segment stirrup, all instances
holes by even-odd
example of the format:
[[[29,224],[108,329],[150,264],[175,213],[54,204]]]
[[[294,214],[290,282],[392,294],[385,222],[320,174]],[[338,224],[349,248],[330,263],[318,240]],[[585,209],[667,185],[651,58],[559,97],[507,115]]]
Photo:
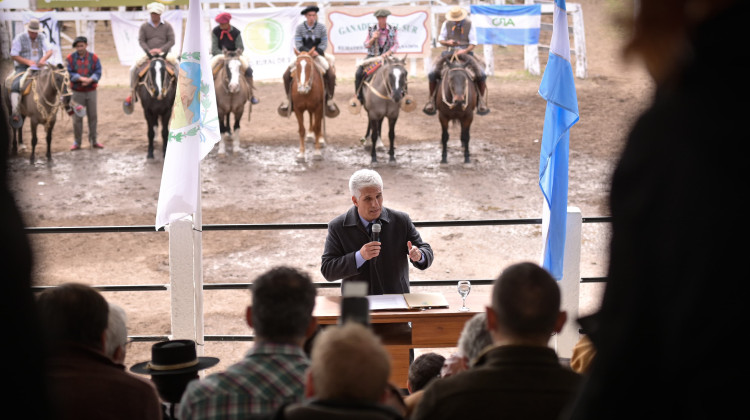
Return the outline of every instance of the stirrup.
[[[428,102],[423,109],[423,112],[428,115],[432,116],[436,114],[436,110],[434,105],[432,102]]]
[[[490,109],[486,107],[481,108],[481,107],[476,110],[477,114],[481,116],[488,115],[486,114],[490,113]]]

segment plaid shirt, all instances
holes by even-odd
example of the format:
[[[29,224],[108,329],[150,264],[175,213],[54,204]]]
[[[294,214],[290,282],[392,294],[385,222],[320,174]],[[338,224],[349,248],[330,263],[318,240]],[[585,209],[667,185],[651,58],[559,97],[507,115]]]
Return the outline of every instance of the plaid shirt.
[[[201,419],[243,419],[252,414],[270,414],[285,403],[303,401],[305,374],[310,361],[299,346],[258,343],[248,352],[243,360],[229,367],[226,371],[213,374],[201,380],[192,381],[188,386],[180,403],[179,420]]]

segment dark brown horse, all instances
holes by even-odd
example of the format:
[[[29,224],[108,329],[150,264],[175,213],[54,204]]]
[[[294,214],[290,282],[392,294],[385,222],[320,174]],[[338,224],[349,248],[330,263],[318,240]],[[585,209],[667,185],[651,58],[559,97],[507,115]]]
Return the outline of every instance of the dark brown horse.
[[[451,60],[446,63],[442,73],[441,83],[436,94],[436,104],[442,131],[442,156],[441,163],[447,163],[447,145],[449,137],[448,129],[451,121],[461,123],[461,143],[464,149],[464,163],[470,163],[469,143],[470,139],[470,131],[478,98],[478,92],[471,74],[467,68],[468,63],[458,60]]]
[[[315,59],[307,52],[295,52],[297,56],[295,66],[292,72],[292,82],[290,92],[292,107],[298,122],[300,145],[297,162],[305,162],[305,142],[307,130],[304,121],[304,113],[307,112],[309,119],[309,130],[315,137],[313,160],[322,160],[321,148],[325,143],[322,132],[326,95],[322,73],[315,64]]]
[[[232,152],[238,151],[240,146],[240,121],[243,115],[245,103],[249,101],[251,87],[247,82],[242,71],[242,62],[240,58],[243,50],[231,51],[224,50],[223,55],[223,60],[219,59],[221,67],[214,73],[214,80],[220,128],[222,138],[219,147],[219,154],[225,154],[225,142],[232,138]],[[248,122],[252,111],[252,104],[249,104]],[[230,118],[234,114],[234,125],[230,126]]]
[[[161,120],[161,133],[163,141],[163,153],[165,157],[168,140],[169,130],[169,120],[171,116],[176,94],[177,78],[175,71],[168,65],[165,55],[150,57],[147,70],[139,81],[136,91],[137,95],[141,102],[148,127],[148,146],[147,159],[154,159],[154,140],[156,128]]]
[[[382,65],[377,69],[370,80],[363,82],[364,96],[365,101],[364,107],[368,115],[368,126],[365,138],[369,135],[372,141],[371,154],[371,163],[377,163],[376,146],[381,137],[383,120],[387,117],[389,126],[389,162],[395,162],[394,150],[395,126],[398,119],[402,101],[407,90],[407,71],[405,65],[405,57],[401,59],[389,57],[384,60]]]
[[[55,66],[48,64],[27,77],[32,80],[26,82],[30,84],[28,93],[23,96],[19,102],[18,111],[25,119],[29,119],[32,138],[31,144],[32,148],[30,159],[30,163],[35,163],[35,149],[38,142],[37,131],[37,125],[41,124],[45,127],[47,148],[46,156],[48,161],[52,161],[51,152],[52,131],[56,122],[57,113],[62,103],[69,104],[71,95],[69,75],[65,67],[59,64]],[[18,144],[22,144],[22,125],[18,128],[12,128],[12,154],[17,155]],[[9,87],[6,87],[6,105],[9,113],[11,109],[9,97]]]

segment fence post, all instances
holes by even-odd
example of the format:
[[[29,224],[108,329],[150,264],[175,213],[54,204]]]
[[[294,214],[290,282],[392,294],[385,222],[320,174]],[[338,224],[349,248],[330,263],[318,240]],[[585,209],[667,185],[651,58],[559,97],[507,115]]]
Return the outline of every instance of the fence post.
[[[198,344],[203,344],[203,334],[195,326],[203,324],[196,322],[202,315],[202,289],[202,276],[197,277],[195,271],[195,250],[193,224],[191,219],[181,219],[170,223],[167,229],[169,233],[169,250],[171,321],[172,339],[186,339],[195,340]],[[193,281],[196,278],[201,278],[200,282]]]
[[[563,278],[560,283],[562,298],[562,310],[567,311],[567,321],[561,333],[556,336],[555,345],[559,358],[570,358],[574,346],[579,338],[577,319],[579,305],[580,271],[581,239],[582,218],[580,210],[576,207],[568,207],[567,212],[566,235],[564,261]]]

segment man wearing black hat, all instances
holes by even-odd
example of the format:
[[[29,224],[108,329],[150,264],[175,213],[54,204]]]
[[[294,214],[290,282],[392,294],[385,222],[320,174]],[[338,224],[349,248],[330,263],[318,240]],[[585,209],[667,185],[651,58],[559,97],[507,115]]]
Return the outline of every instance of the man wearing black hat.
[[[296,27],[294,39],[296,51],[311,51],[310,54],[325,71],[323,77],[326,89],[327,98],[326,107],[326,116],[331,117],[338,116],[339,110],[333,99],[336,79],[335,68],[331,60],[325,57],[325,52],[328,43],[326,26],[318,21],[317,13],[320,11],[317,6],[308,6],[302,10],[301,14],[307,19]],[[285,72],[283,76],[284,85],[286,93],[286,98],[279,108],[280,113],[288,115],[291,111],[289,96],[292,80],[291,71],[294,64],[292,64]]]
[[[364,66],[373,62],[372,58],[379,57],[384,58],[393,54],[398,48],[398,33],[396,27],[387,23],[387,17],[392,13],[386,9],[379,9],[373,13],[377,19],[377,23],[368,27],[368,34],[364,44],[368,51],[364,62],[358,66],[355,75],[355,93],[361,104],[364,103],[364,95],[361,87],[364,76]]]
[[[215,21],[219,24],[212,31],[212,44],[210,53],[213,57],[211,60],[211,66],[213,69],[222,58],[224,50],[229,51],[244,51],[244,45],[240,30],[230,24],[232,16],[229,12],[222,12],[217,15]],[[245,56],[240,53],[239,58],[242,64],[241,69],[250,88],[249,93],[250,97],[248,98],[252,104],[258,104],[259,100],[253,95],[254,88],[253,75],[253,70]]]
[[[84,110],[88,120],[88,137],[92,149],[102,149],[103,145],[97,141],[97,86],[102,74],[102,68],[101,63],[97,55],[87,50],[87,38],[83,36],[77,36],[72,44],[76,51],[68,55],[66,59],[68,74],[69,72],[73,94],[71,99],[74,110],[79,110],[73,114],[74,142],[70,150],[72,151],[81,149],[83,126],[83,116],[78,113]]]
[[[219,363],[219,359],[212,357],[197,357],[196,346],[194,340],[174,340],[156,343],[152,347],[152,357],[150,361],[141,362],[131,367],[131,371],[139,374],[150,375],[162,400],[163,420],[171,420],[178,418],[174,415],[178,410],[178,405],[189,382],[199,378],[198,371],[214,366]]]

